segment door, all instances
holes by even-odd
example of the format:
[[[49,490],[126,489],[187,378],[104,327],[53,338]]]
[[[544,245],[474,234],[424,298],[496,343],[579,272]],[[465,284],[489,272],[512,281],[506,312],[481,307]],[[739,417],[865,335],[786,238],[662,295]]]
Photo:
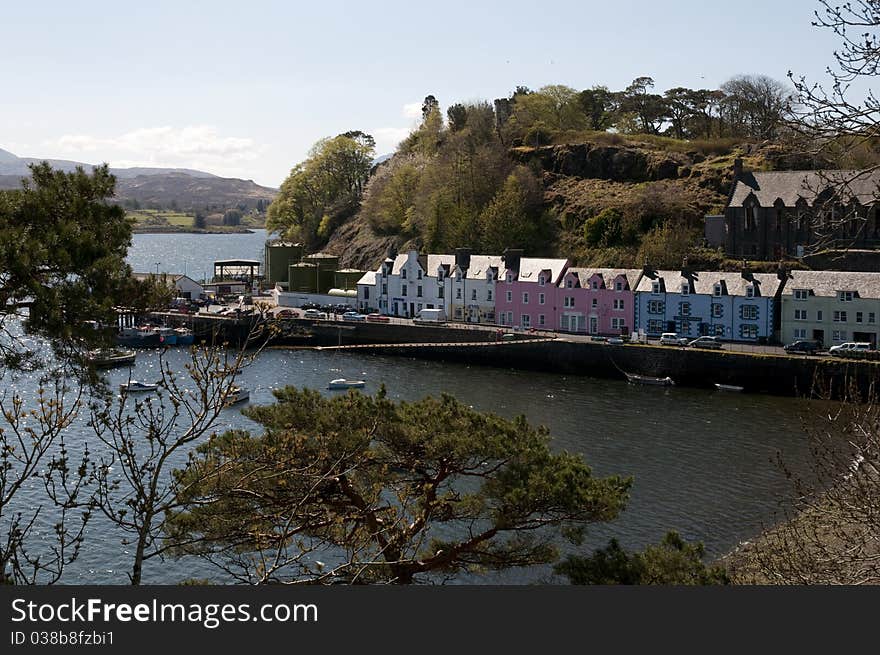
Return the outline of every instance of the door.
[[[594,316],[590,316],[590,334],[598,334],[598,318]]]
[[[821,346],[824,346],[824,330],[818,329],[814,329],[812,338]]]
[[[409,316],[411,317],[415,315],[415,307],[414,303],[410,303],[409,306]]]

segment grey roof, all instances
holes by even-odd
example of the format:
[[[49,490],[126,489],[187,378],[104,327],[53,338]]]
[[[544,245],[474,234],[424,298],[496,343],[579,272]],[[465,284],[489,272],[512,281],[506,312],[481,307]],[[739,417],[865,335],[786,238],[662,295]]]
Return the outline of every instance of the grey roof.
[[[812,205],[818,194],[830,186],[844,185],[847,200],[853,197],[864,205],[876,203],[880,194],[880,170],[866,171],[792,171],[750,172],[742,174],[735,185],[729,205],[731,207],[741,207],[750,193],[754,194],[761,207],[772,207],[778,198],[787,207],[794,207],[800,198],[804,199],[808,205]]]
[[[593,275],[598,274],[602,276],[606,287],[611,287],[614,281],[618,276],[622,275],[627,279],[630,290],[633,289],[641,273],[641,269],[624,269],[571,267],[566,272],[566,276],[571,273],[575,273],[578,277],[581,287],[586,287],[588,281]],[[562,284],[562,280],[560,280],[560,285]]]
[[[469,267],[467,271],[466,279],[482,280],[486,279],[486,273],[488,269],[492,267],[496,268],[499,276],[504,269],[503,255],[471,255]]]
[[[674,293],[680,292],[682,285],[688,282],[690,293],[710,295],[714,295],[715,284],[723,282],[728,296],[747,296],[746,288],[753,282],[757,282],[760,297],[774,297],[779,287],[780,281],[776,274],[758,273],[752,273],[749,281],[742,277],[742,272],[695,271],[684,277],[681,270],[671,271],[666,271],[655,271],[650,275],[645,275],[639,282],[635,291],[644,292],[650,292],[652,288],[652,282],[659,277],[664,279],[667,292]]]
[[[812,291],[815,296],[835,297],[838,291],[854,291],[858,292],[859,297],[880,299],[880,273],[872,272],[807,271],[791,271],[791,276],[786,285],[784,295],[792,295],[795,289],[806,289]]]
[[[532,258],[522,257],[519,262],[518,281],[536,282],[541,271],[548,270],[551,272],[549,283],[555,285],[559,283],[562,274],[566,269],[568,263],[568,259]]]

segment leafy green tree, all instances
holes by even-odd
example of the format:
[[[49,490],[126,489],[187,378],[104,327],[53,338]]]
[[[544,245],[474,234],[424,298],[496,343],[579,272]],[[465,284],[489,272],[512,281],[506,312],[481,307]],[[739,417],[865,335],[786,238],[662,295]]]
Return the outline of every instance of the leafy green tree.
[[[447,110],[447,117],[450,131],[456,132],[464,128],[467,123],[467,107],[459,102],[450,106]]]
[[[763,139],[775,138],[779,134],[779,129],[793,101],[793,91],[783,83],[763,75],[738,75],[722,84],[721,89],[725,94],[723,108],[728,128],[737,136],[746,136]]]
[[[668,110],[669,117],[673,134],[677,139],[685,139],[685,134],[686,126],[693,113],[693,108],[691,104],[692,90],[682,87],[676,87],[665,92],[664,97]]]
[[[597,479],[578,455],[551,452],[546,428],[533,428],[521,417],[511,421],[476,411],[451,397],[394,403],[381,390],[375,398],[355,393],[327,399],[315,391],[290,388],[276,391],[277,404],[246,409],[246,415],[264,426],[266,433],[257,437],[241,431],[229,432],[200,445],[190,468],[178,475],[178,501],[187,509],[174,513],[166,524],[168,543],[178,544],[178,552],[201,554],[247,582],[390,583],[406,584],[481,568],[500,569],[553,562],[557,553],[553,543],[560,533],[577,542],[589,524],[613,519],[624,507],[631,481],[614,476]]]
[[[606,86],[595,86],[590,89],[583,90],[578,95],[578,101],[585,116],[587,129],[598,131],[605,131],[613,125],[614,117],[615,96]]]
[[[240,225],[242,218],[242,212],[237,209],[229,209],[224,213],[223,220],[223,226],[236,226]]]
[[[371,170],[374,151],[373,138],[360,132],[350,132],[343,135],[319,141],[313,148],[305,161],[296,165],[281,186],[280,193],[268,208],[267,227],[270,231],[281,230],[290,238],[303,241],[309,248],[320,244],[319,229],[324,216],[348,210],[359,202]]]
[[[623,235],[623,216],[620,210],[616,208],[606,208],[596,216],[587,220],[584,225],[584,236],[587,243],[590,247],[609,246],[619,245]]]
[[[196,210],[193,216],[193,227],[196,229],[206,229],[207,225],[207,219],[205,211],[200,210]]]
[[[566,576],[574,585],[725,585],[730,583],[727,573],[722,567],[708,566],[703,562],[704,548],[702,544],[688,544],[675,532],[668,532],[659,544],[649,546],[640,552],[628,552],[613,538],[607,547],[596,551],[590,557],[570,556],[553,568],[557,573]]]
[[[479,216],[481,244],[486,252],[502,252],[507,248],[521,248],[529,250],[535,245],[535,236],[538,230],[537,224],[540,213],[541,192],[539,183],[527,168],[519,167],[509,175],[493,200]]]
[[[638,77],[623,91],[618,94],[619,111],[624,114],[632,114],[640,131],[646,134],[658,134],[663,123],[667,119],[668,107],[662,96],[649,92],[654,86],[654,80],[650,77]]]

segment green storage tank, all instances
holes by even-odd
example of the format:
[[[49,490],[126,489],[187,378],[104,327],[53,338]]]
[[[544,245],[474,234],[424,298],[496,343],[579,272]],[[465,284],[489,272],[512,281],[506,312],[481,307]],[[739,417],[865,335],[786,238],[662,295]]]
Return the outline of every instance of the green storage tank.
[[[288,291],[302,293],[317,293],[318,283],[318,270],[314,264],[302,262],[288,266]]]
[[[314,254],[305,256],[302,261],[305,262],[314,264],[324,271],[336,271],[339,267],[339,258],[338,256],[321,253],[316,253]]]
[[[335,272],[334,279],[334,288],[345,290],[356,290],[358,282],[366,272],[354,269],[343,269]]]
[[[302,260],[303,250],[302,244],[279,241],[267,241],[265,245],[265,272],[267,281],[271,286],[278,282],[287,287],[288,279],[288,269],[290,265],[298,263]]]

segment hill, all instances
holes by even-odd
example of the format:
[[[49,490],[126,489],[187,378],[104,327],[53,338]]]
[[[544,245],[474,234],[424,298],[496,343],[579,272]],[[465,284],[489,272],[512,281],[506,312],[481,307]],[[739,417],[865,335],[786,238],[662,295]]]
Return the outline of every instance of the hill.
[[[256,209],[262,211],[275,197],[278,190],[258,185],[252,181],[233,178],[223,178],[207,172],[182,168],[162,168],[135,167],[131,168],[110,168],[111,172],[117,177],[116,199],[129,206],[143,206],[157,208],[172,208],[187,211],[208,207],[220,211],[231,208],[247,211]],[[19,187],[22,178],[29,175],[28,164],[47,161],[56,169],[71,171],[78,167],[89,169],[95,165],[66,160],[22,158],[0,148],[0,189],[14,189]]]

